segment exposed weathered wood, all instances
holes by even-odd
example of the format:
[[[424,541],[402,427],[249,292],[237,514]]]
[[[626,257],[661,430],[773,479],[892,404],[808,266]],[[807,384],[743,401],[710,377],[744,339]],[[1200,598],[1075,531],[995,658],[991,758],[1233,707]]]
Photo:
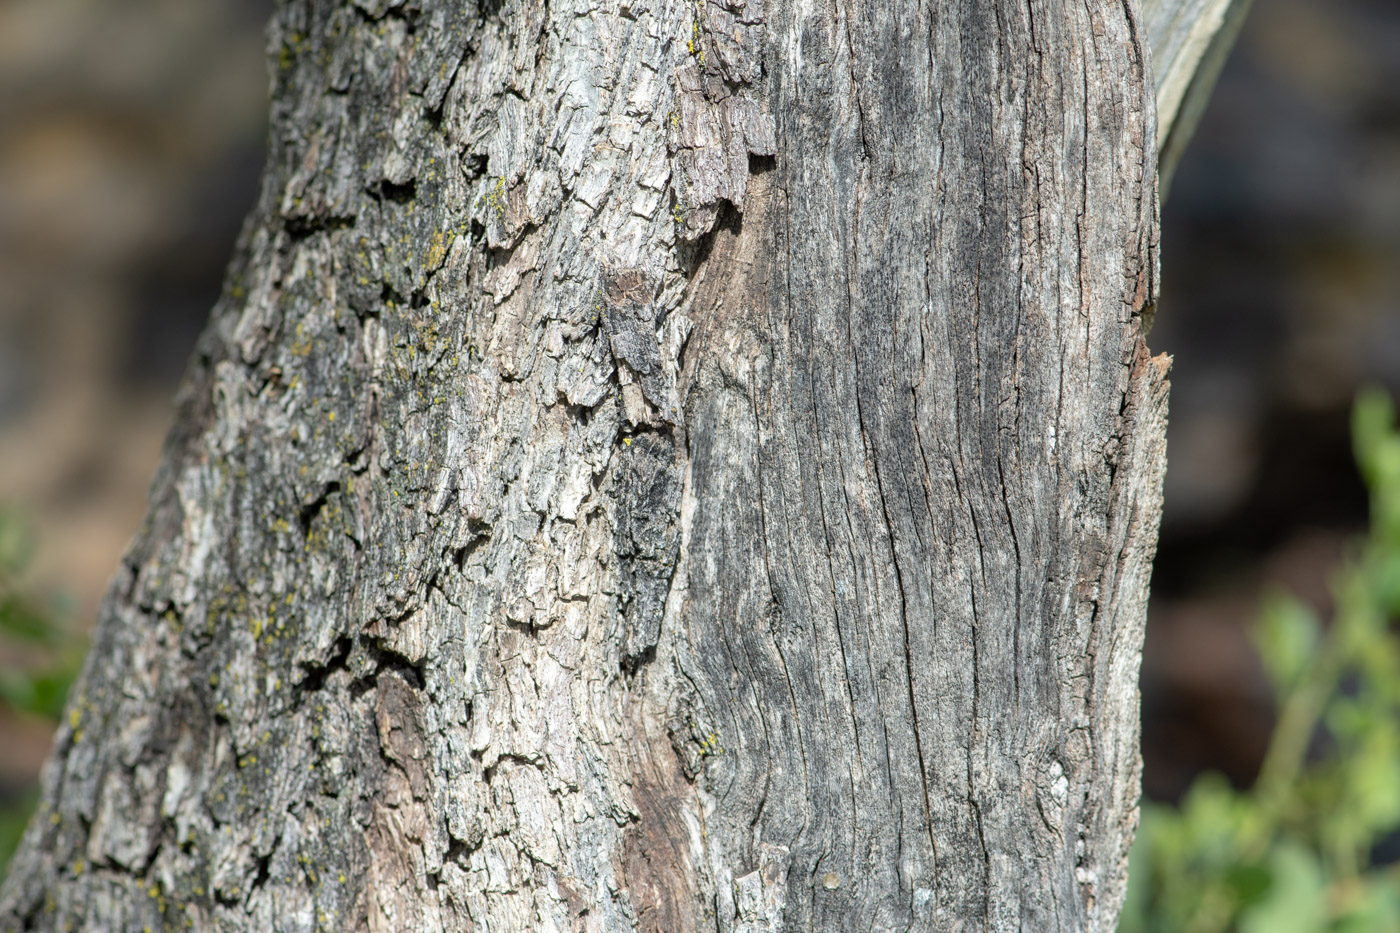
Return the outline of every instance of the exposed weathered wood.
[[[1194,132],[1217,79],[1253,0],[1142,0],[1143,17],[1146,24],[1155,85],[1158,121],[1159,185],[1161,200],[1165,201],[1176,166]]]
[[[272,23],[272,133],[265,185],[187,379],[146,524],[122,561],[45,778],[43,802],[0,896],[0,929],[443,930],[1112,930],[1121,898],[1138,794],[1137,668],[1164,456],[1165,362],[1148,356],[1141,329],[1157,293],[1156,136],[1143,26],[1134,1],[1077,5],[836,0],[637,0],[596,8],[587,1],[287,0]]]

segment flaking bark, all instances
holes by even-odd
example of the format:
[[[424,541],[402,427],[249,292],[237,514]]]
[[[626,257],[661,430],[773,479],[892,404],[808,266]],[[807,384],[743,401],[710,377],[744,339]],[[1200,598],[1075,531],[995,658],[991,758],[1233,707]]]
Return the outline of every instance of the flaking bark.
[[[439,930],[1112,930],[1121,899],[1139,789],[1137,670],[1164,455],[1166,367],[1142,342],[1157,287],[1156,127],[1137,3],[1084,4],[735,0],[286,1],[271,23],[272,126],[266,182],[188,375],[147,520],[117,572],[44,780],[43,801],[0,896],[0,929]]]

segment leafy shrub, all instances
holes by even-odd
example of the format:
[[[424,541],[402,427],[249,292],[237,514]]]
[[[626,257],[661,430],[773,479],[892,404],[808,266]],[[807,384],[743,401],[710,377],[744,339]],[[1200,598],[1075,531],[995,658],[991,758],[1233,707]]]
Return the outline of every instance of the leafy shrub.
[[[1391,399],[1380,391],[1369,391],[1358,397],[1353,414],[1353,441],[1357,464],[1371,496],[1371,528],[1333,580],[1335,609],[1327,625],[1305,604],[1285,593],[1273,593],[1264,602],[1253,634],[1275,692],[1278,718],[1259,776],[1249,792],[1236,791],[1218,774],[1199,777],[1177,808],[1145,803],[1131,865],[1128,900],[1120,926],[1121,933],[1367,933],[1400,930],[1400,872],[1377,856],[1382,843],[1395,842],[1400,828],[1400,639],[1391,623],[1400,613],[1400,440]]]

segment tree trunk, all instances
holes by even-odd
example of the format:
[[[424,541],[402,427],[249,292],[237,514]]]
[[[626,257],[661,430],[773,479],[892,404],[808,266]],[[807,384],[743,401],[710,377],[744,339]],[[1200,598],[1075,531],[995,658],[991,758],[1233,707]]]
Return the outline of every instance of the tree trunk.
[[[44,779],[43,799],[0,897],[0,929],[439,930],[1112,930],[1122,896],[1139,786],[1137,670],[1164,459],[1166,362],[1149,356],[1141,336],[1157,292],[1156,130],[1137,0],[1080,5],[842,0],[555,1],[293,0],[273,20],[272,134],[265,184],[185,383],[147,521],[120,566]]]

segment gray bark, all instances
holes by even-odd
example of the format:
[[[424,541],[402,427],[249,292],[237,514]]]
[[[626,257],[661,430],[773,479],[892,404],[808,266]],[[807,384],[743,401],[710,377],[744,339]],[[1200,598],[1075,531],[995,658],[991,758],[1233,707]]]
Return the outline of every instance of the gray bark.
[[[272,24],[272,128],[266,181],[187,377],[146,522],[119,567],[45,777],[42,803],[0,895],[0,929],[441,930],[1112,930],[1120,901],[1138,794],[1137,668],[1164,457],[1166,366],[1142,341],[1158,285],[1154,108],[1137,3],[866,3],[861,0],[659,0],[447,3],[430,0],[283,3]]]

